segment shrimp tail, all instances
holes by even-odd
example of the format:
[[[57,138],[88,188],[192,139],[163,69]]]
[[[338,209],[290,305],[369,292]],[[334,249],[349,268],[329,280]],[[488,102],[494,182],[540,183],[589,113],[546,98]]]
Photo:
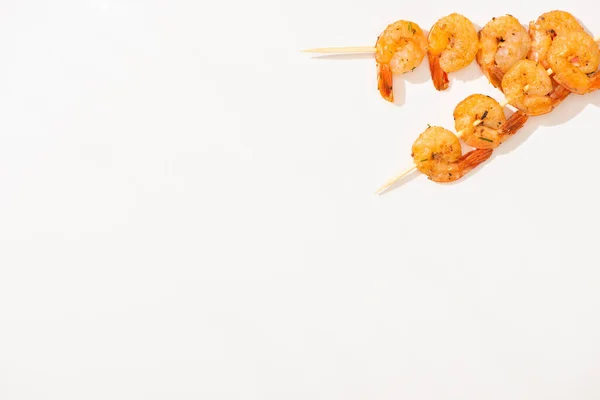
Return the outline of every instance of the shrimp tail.
[[[497,88],[501,88],[501,85],[504,74],[502,70],[498,67],[496,66],[492,66],[489,70],[488,75],[489,79],[493,86]]]
[[[449,85],[449,81],[447,73],[442,69],[439,60],[440,56],[429,53],[428,55],[430,70],[434,86],[438,91],[441,91],[447,89]]]
[[[514,113],[511,116],[501,127],[499,130],[499,133],[504,136],[511,135],[515,133],[521,128],[522,128],[528,119],[528,115],[522,111],[519,110]]]
[[[391,69],[389,64],[378,64],[378,89],[382,97],[386,100],[393,103],[394,102],[393,87],[393,77]]]
[[[556,86],[556,88],[549,95],[549,96],[552,101],[552,106],[555,107],[558,105],[565,99],[569,96],[571,92],[567,89],[561,85],[560,84]]]
[[[458,160],[459,168],[461,172],[461,176],[463,176],[470,171],[476,167],[490,158],[493,152],[493,149],[476,149],[469,152],[464,155]]]
[[[459,179],[488,159],[489,159],[493,152],[493,149],[476,149],[465,154],[454,163],[447,165],[448,168],[441,173],[430,176],[427,178],[435,182],[451,182]]]

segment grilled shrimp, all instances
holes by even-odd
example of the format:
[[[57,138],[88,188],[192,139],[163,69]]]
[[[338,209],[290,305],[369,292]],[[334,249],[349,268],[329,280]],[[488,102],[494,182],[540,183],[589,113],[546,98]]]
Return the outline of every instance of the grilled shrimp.
[[[435,23],[429,33],[428,40],[428,54],[430,69],[434,85],[437,90],[445,90],[448,86],[449,82],[447,74],[448,73],[457,71],[469,65],[475,58],[479,45],[476,31],[472,22],[462,15],[454,13],[442,18]]]
[[[378,37],[375,54],[378,72],[378,88],[383,98],[391,102],[394,102],[393,91],[393,74],[402,74],[414,70],[422,61],[426,53],[427,41],[421,28],[414,22],[400,20],[387,26],[383,33]]]
[[[598,80],[597,75],[593,77],[587,75],[596,72],[600,63],[600,50],[597,44],[591,36],[582,31],[571,31],[555,38],[547,52],[547,62],[554,72],[554,80],[571,92],[578,94],[585,94],[596,89],[594,82]]]
[[[529,31],[531,38],[531,48],[527,58],[540,63],[546,68],[550,68],[546,58],[548,51],[552,43],[555,38],[566,34],[570,32],[583,32],[584,28],[582,27],[574,16],[567,12],[555,10],[541,15],[536,22],[530,22],[529,27]]]
[[[437,182],[449,182],[457,180],[486,160],[492,155],[492,149],[477,149],[462,155],[462,151],[460,143],[457,137],[452,132],[441,127],[434,126],[428,128],[417,138],[412,147],[412,156],[417,169],[424,174],[431,180]]]
[[[531,40],[527,31],[516,18],[510,15],[507,15],[496,18],[494,18],[483,27],[479,34],[479,41],[480,45],[476,59],[483,72],[491,83],[499,89],[503,76],[517,61],[525,59],[531,47]]]
[[[514,65],[503,77],[501,87],[509,103],[529,116],[539,115],[548,113],[567,97],[570,92],[566,89],[559,85],[554,88],[552,81],[548,75],[547,71],[539,64],[531,60],[521,60]]]
[[[480,94],[474,94],[461,101],[456,107],[454,111],[455,129],[461,133],[461,138],[470,146],[477,148],[496,148],[524,125],[528,118],[526,114],[521,111],[517,111],[507,120],[504,113],[503,107],[493,98]]]

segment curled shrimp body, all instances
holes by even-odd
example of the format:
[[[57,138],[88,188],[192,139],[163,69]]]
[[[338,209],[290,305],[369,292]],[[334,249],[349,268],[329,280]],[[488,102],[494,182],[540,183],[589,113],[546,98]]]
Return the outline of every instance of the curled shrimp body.
[[[461,101],[456,107],[454,111],[455,128],[457,132],[461,132],[461,138],[470,146],[477,148],[496,148],[502,143],[511,135],[521,128],[528,119],[527,115],[520,111],[515,112],[507,121],[503,108],[494,98],[480,94],[474,94]]]
[[[468,19],[460,14],[454,13],[442,18],[435,23],[429,33],[428,40],[429,45],[428,50],[428,56],[432,78],[434,85],[437,90],[445,90],[448,86],[449,82],[447,74],[448,73],[457,71],[469,65],[475,58],[479,44],[476,30],[472,22]]]
[[[531,38],[531,48],[527,58],[540,63],[546,68],[550,68],[546,59],[547,53],[552,43],[555,38],[574,31],[584,32],[584,30],[575,17],[567,12],[555,10],[541,15],[536,22],[530,22],[529,31]]]
[[[510,15],[507,15],[496,18],[494,18],[483,27],[479,34],[479,39],[480,47],[476,59],[483,72],[491,83],[496,87],[500,87],[503,75],[517,62],[525,58],[529,52],[531,45],[531,40],[528,32],[517,19]]]
[[[477,149],[463,155],[460,143],[457,137],[452,132],[441,127],[433,126],[427,129],[417,138],[412,147],[412,156],[417,169],[424,174],[431,180],[437,182],[449,182],[457,180],[486,160],[492,155],[492,149]]]
[[[600,50],[597,44],[591,36],[584,32],[580,31],[573,31],[560,36],[556,37],[552,43],[547,53],[547,61],[550,67],[555,73],[554,78],[557,82],[571,92],[578,94],[585,94],[591,91],[595,90],[593,83],[597,78],[591,78],[587,75],[593,73],[597,70],[600,63]]]
[[[548,75],[546,70],[539,64],[531,60],[521,60],[514,65],[504,76],[502,82],[502,90],[510,104],[530,116],[545,114],[553,110],[570,92],[558,84],[554,89],[552,81]]]
[[[426,53],[427,41],[422,30],[416,23],[408,21],[401,20],[387,26],[383,33],[379,36],[375,48],[375,54],[378,72],[378,88],[383,98],[391,102],[394,102],[393,93],[393,74],[402,74],[414,70],[422,61]]]

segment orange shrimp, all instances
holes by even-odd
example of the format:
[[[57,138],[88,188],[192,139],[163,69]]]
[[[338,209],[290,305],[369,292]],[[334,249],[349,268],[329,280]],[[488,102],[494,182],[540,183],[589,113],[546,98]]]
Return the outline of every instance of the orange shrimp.
[[[501,84],[502,90],[510,104],[530,116],[540,115],[545,114],[550,112],[571,93],[566,89],[559,85],[554,87],[552,81],[547,72],[542,65],[530,60],[521,60],[514,65],[504,76]]]
[[[494,18],[483,27],[479,34],[480,47],[477,56],[477,61],[483,72],[491,83],[496,87],[500,88],[503,75],[518,61],[526,58],[531,46],[531,40],[527,31],[516,18],[510,15],[506,15],[496,18]]]
[[[378,88],[383,98],[391,102],[394,102],[393,89],[393,74],[403,74],[414,70],[422,61],[426,53],[427,41],[423,32],[419,25],[413,22],[401,20],[387,26],[383,33],[378,37],[375,49],[375,54],[378,72]]]
[[[531,47],[528,56],[528,58],[543,65],[546,69],[551,67],[546,60],[547,53],[554,39],[567,33],[575,31],[582,32],[585,30],[574,16],[567,12],[556,10],[541,15],[538,20],[529,24],[529,31],[531,38]]]
[[[555,38],[547,52],[547,62],[555,73],[554,80],[574,94],[585,94],[595,90],[593,84],[597,78],[590,78],[589,74],[596,72],[600,63],[600,50],[597,44],[591,36],[584,32],[574,31]]]
[[[523,111],[517,111],[507,120],[505,116],[503,107],[493,98],[480,94],[474,94],[461,101],[456,107],[453,114],[455,122],[455,129],[460,133],[460,137],[467,145],[477,148],[496,148],[512,135],[518,131],[527,121],[528,117]]]
[[[478,40],[477,33],[472,22],[460,14],[454,13],[440,19],[433,26],[429,34],[428,39],[429,44],[428,51],[428,55],[431,74],[434,85],[437,90],[446,90],[449,84],[448,73],[457,71],[467,66],[474,60],[477,53],[479,44]]]
[[[412,155],[414,163],[419,171],[428,176],[429,179],[436,182],[451,182],[459,179],[485,161],[490,157],[493,151],[492,149],[477,149],[462,155],[462,151],[460,143],[457,137],[450,131],[438,126],[433,126],[428,128],[417,138],[412,147]]]

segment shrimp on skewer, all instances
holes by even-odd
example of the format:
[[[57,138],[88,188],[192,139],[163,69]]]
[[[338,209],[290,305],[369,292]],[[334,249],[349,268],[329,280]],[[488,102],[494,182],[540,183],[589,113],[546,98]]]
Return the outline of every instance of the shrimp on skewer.
[[[477,62],[480,66],[482,71],[494,87],[500,88],[503,75],[517,62],[525,58],[529,52],[531,47],[531,40],[527,31],[516,18],[510,15],[507,15],[496,18],[494,18],[483,27],[479,33],[479,50],[476,57]]]
[[[477,148],[496,148],[524,125],[528,117],[523,111],[517,111],[507,120],[504,113],[503,106],[498,103],[494,98],[480,94],[474,94],[461,101],[456,107],[453,114],[455,122],[455,130],[460,133],[460,137],[467,145]]]
[[[412,156],[417,169],[424,174],[431,180],[437,182],[449,182],[457,180],[486,160],[492,155],[492,149],[477,149],[462,155],[462,151],[460,143],[457,137],[450,131],[438,126],[433,126],[428,128],[417,138],[412,147]]]
[[[540,115],[545,114],[550,112],[568,96],[570,92],[558,84],[555,89],[547,71],[539,64],[531,60],[521,60],[516,63],[504,76],[501,84],[502,90],[505,94],[508,103],[530,116]]]
[[[458,138],[450,131],[438,126],[430,126],[417,138],[412,147],[413,166],[412,166],[388,181],[375,192],[380,195],[401,179],[414,171],[418,170],[427,176],[431,180],[437,182],[451,182],[459,179],[485,161],[490,157],[493,151],[492,149],[476,149],[462,155],[462,149]]]
[[[507,105],[508,101],[501,104],[488,96],[477,94],[468,97],[458,104],[454,112],[455,126],[457,130],[456,136],[442,127],[429,127],[414,144],[412,154],[414,161],[412,166],[388,181],[375,192],[381,194],[394,184],[417,169],[429,176],[432,181],[445,182],[458,179],[473,168],[490,157],[493,148],[497,147],[511,135],[515,133],[524,125],[528,118],[527,114],[519,109],[507,120],[502,109]],[[461,157],[459,137],[476,149]],[[443,149],[439,151],[431,151],[432,148]]]
[[[574,16],[567,12],[556,10],[541,15],[536,22],[530,22],[529,27],[529,31],[531,38],[531,47],[528,58],[543,65],[545,69],[550,68],[546,58],[548,51],[554,39],[570,32],[584,32],[584,29]]]
[[[453,13],[437,21],[432,27],[428,37],[428,55],[431,74],[434,85],[437,90],[445,90],[448,86],[449,82],[447,74],[453,72],[457,71],[469,65],[475,58],[479,45],[476,31],[472,22],[465,17],[457,13]]]
[[[547,62],[554,72],[554,80],[574,94],[585,94],[597,89],[593,83],[598,80],[597,76],[593,77],[587,75],[596,72],[600,63],[600,50],[597,44],[591,36],[582,31],[571,31],[555,38],[547,52]]]
[[[383,98],[391,102],[394,102],[393,89],[393,74],[401,74],[409,72],[415,69],[422,61],[426,53],[427,41],[422,30],[416,23],[408,21],[401,20],[387,26],[383,33],[379,36],[375,48],[375,56],[377,64],[378,76],[378,88]]]

